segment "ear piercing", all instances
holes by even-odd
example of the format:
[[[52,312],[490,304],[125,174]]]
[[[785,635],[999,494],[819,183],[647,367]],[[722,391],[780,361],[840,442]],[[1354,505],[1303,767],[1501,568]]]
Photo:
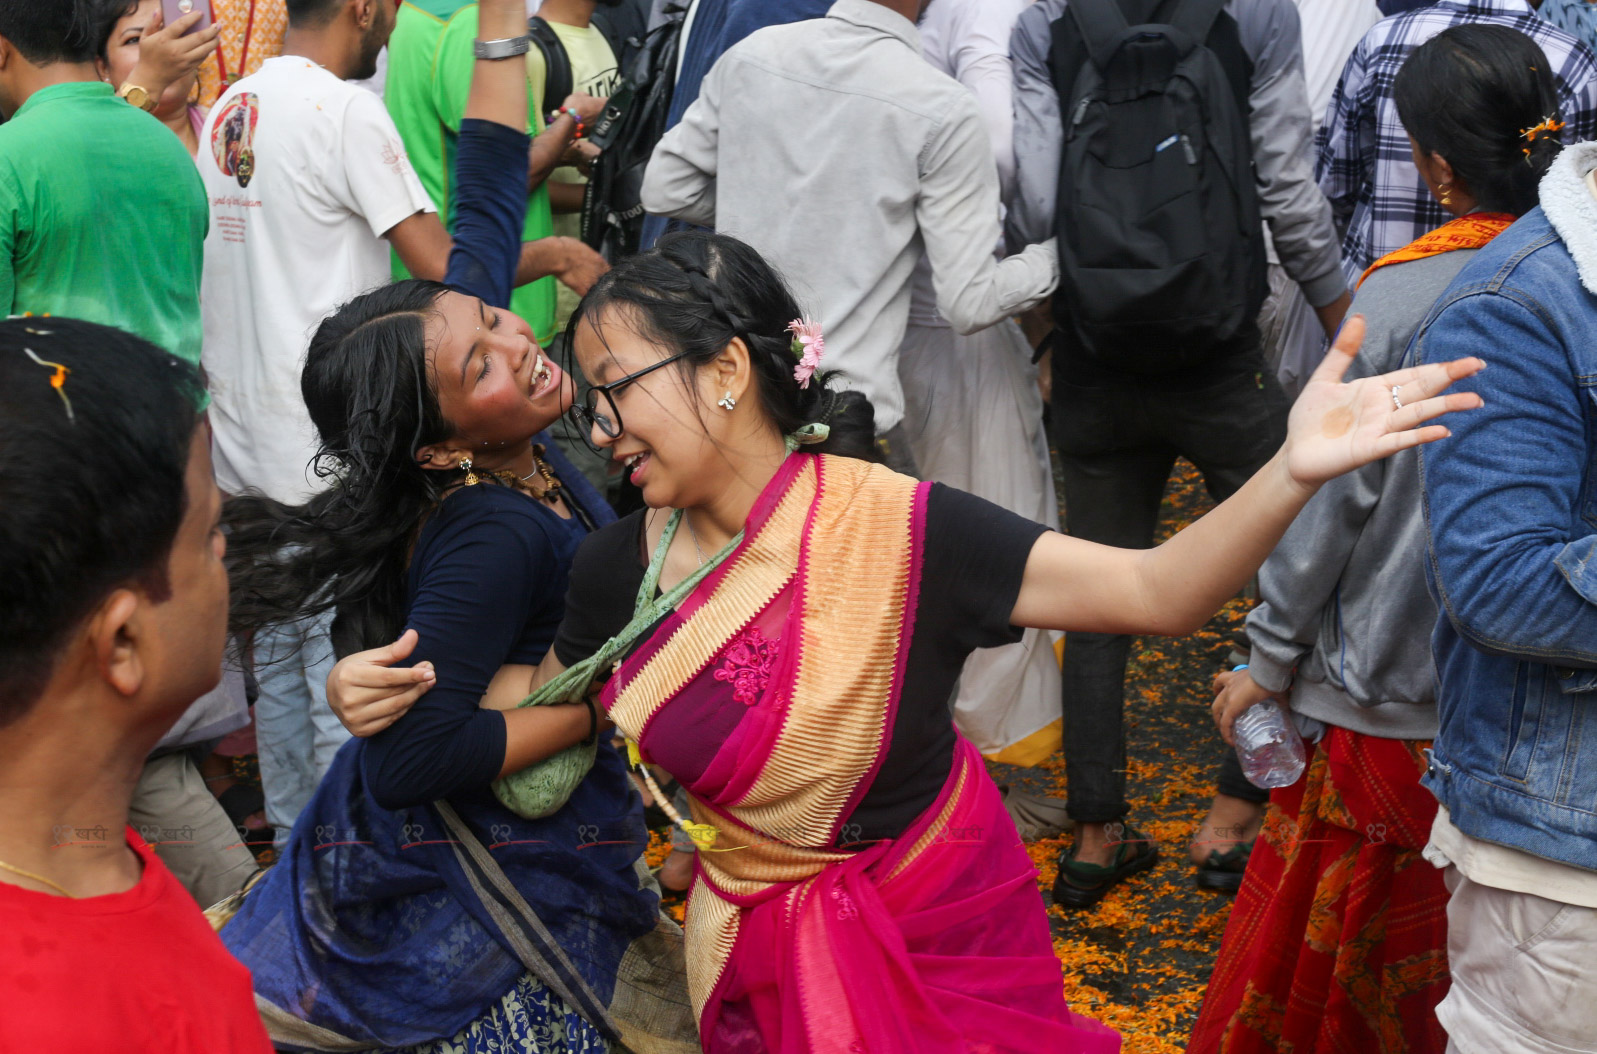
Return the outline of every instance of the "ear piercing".
[[[736,405],[736,400],[728,389],[716,405],[728,411],[732,411]]]

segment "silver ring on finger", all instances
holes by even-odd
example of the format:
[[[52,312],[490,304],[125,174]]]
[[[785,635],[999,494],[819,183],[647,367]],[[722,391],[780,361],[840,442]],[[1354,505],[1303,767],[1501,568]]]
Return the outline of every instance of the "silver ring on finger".
[[[1393,386],[1390,388],[1390,392],[1392,400],[1396,409],[1400,410],[1405,407],[1400,398],[1400,386]]]

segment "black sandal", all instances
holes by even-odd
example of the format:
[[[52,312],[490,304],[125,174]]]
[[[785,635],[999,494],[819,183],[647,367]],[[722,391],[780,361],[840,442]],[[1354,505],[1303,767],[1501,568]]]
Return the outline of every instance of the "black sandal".
[[[1225,851],[1211,850],[1203,863],[1196,868],[1195,883],[1198,888],[1223,893],[1234,894],[1239,890],[1255,841],[1251,839],[1245,842],[1237,842]]]
[[[1105,866],[1077,862],[1069,850],[1058,857],[1058,873],[1052,888],[1053,902],[1061,907],[1081,909],[1091,907],[1099,902],[1120,882],[1133,875],[1149,869],[1157,862],[1159,852],[1154,840],[1126,825],[1116,848],[1113,864]]]

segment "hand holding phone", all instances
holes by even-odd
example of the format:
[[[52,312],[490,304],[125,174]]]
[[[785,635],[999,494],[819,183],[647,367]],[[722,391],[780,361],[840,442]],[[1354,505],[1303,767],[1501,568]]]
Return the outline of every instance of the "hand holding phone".
[[[197,12],[201,15],[185,28],[179,30],[177,35],[184,36],[208,29],[212,26],[214,20],[210,0],[162,0],[162,9],[163,23],[176,29],[179,22],[188,16]]]
[[[194,74],[205,60],[217,47],[221,26],[212,21],[209,0],[163,0],[162,12],[152,15],[139,40],[139,58],[127,82],[146,89],[152,98],[159,98],[168,86]],[[167,21],[166,10],[186,2],[203,10],[191,10],[175,20]]]

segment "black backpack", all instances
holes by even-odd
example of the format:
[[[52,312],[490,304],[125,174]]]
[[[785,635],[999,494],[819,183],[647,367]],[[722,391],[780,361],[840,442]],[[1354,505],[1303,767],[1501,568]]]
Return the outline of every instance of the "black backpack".
[[[1065,15],[1053,23],[1050,62],[1064,124],[1057,215],[1061,280],[1055,299],[1056,321],[1084,353],[1118,369],[1141,374],[1161,373],[1205,363],[1231,349],[1235,338],[1253,323],[1266,293],[1264,247],[1247,118],[1250,67],[1233,19],[1223,13],[1221,0],[1072,0]],[[1128,15],[1148,22],[1129,25]]]
[[[605,110],[588,131],[589,140],[603,151],[591,167],[581,215],[581,239],[612,263],[638,251],[645,214],[640,195],[644,172],[656,144],[664,134],[674,86],[676,56],[685,8],[672,4],[665,9],[667,19],[646,34]]]
[[[528,18],[528,35],[543,57],[546,72],[543,94],[545,111],[554,111],[574,90],[574,75],[568,55],[558,35],[543,17],[535,15]],[[618,6],[595,9],[590,19],[592,26],[601,33],[609,44],[620,68],[624,70],[641,42],[647,13],[640,0],[626,0]]]

